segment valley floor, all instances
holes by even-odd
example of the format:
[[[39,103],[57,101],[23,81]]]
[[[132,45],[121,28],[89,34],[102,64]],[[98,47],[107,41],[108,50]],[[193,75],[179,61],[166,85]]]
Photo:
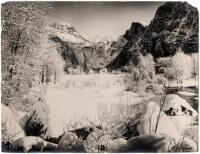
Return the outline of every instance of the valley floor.
[[[159,144],[162,144],[159,137],[166,137],[164,145],[170,146],[170,150],[175,151],[181,151],[181,148],[177,150],[180,140],[187,146],[183,146],[183,148],[191,147],[190,151],[196,151],[198,140],[197,136],[198,132],[198,89],[196,83],[191,81],[187,83],[193,83],[192,85],[188,84],[182,88],[175,86],[169,88],[166,97],[166,106],[161,110],[162,115],[158,121],[158,117],[160,108],[159,102],[160,96],[152,97],[156,95],[147,96],[147,92],[142,96],[134,92],[126,91],[125,74],[91,74],[89,75],[65,75],[61,76],[60,81],[55,84],[41,85],[45,87],[39,89],[44,89],[45,99],[48,109],[48,120],[44,121],[48,123],[48,137],[44,140],[35,135],[27,136],[21,131],[23,134],[13,143],[18,148],[21,146],[25,148],[29,143],[34,145],[38,143],[35,140],[45,143],[51,147],[46,146],[48,151],[50,147],[54,150],[58,151],[64,148],[64,152],[70,151],[68,144],[72,143],[76,146],[79,146],[78,142],[78,138],[81,133],[72,132],[75,131],[84,129],[88,134],[85,139],[80,141],[84,146],[84,150],[87,152],[96,152],[115,151],[115,149],[109,149],[109,147],[124,151],[119,148],[125,144],[127,149],[125,150],[137,151],[137,148],[144,151],[143,147],[137,147],[138,140],[144,140],[149,139],[153,147],[155,141],[159,140]],[[3,119],[5,120],[9,117],[13,122],[14,116],[8,107],[3,106],[4,108],[4,115]],[[162,146],[156,148],[166,151],[170,151]],[[11,129],[9,122],[5,126],[7,130]],[[108,149],[99,149],[99,145],[108,147]],[[155,130],[157,121],[158,123],[158,128],[157,133]],[[130,146],[128,145],[133,142],[137,146]],[[20,122],[25,122],[25,118],[21,118]],[[171,140],[175,141],[171,146]],[[24,149],[24,151],[28,151],[31,149]],[[40,124],[36,119],[35,123]],[[37,116],[33,114],[31,118]],[[90,128],[92,132],[87,132]],[[23,123],[18,124],[23,125]],[[21,141],[26,140],[26,142]]]
[[[76,123],[84,122],[88,121],[98,123],[99,117],[99,112],[102,112],[102,110],[108,110],[110,111],[114,104],[125,103],[125,104],[129,103],[134,103],[134,101],[139,101],[140,99],[136,93],[124,91],[126,90],[124,82],[125,75],[121,74],[120,75],[104,74],[93,74],[91,75],[63,75],[60,80],[56,85],[50,85],[47,91],[46,98],[47,104],[49,108],[49,123],[51,130],[51,136],[57,137],[63,133],[64,128],[70,124],[72,125]],[[179,91],[178,94],[184,97],[193,95],[197,97],[197,95],[193,92],[183,91]],[[187,86],[192,86],[196,85],[196,81],[187,81],[182,85]]]
[[[124,80],[124,75],[116,75],[104,74],[100,75],[95,74],[91,75],[65,75],[59,80],[61,81],[54,86],[49,88],[46,95],[46,100],[50,110],[49,116],[50,120],[50,127],[52,132],[51,136],[58,136],[62,134],[65,123],[72,124],[79,121],[83,121],[83,119],[89,119],[86,121],[98,122],[98,115],[100,106],[107,105],[105,106],[109,108],[110,105],[114,103],[119,103],[122,99],[126,99],[125,88],[123,80]]]

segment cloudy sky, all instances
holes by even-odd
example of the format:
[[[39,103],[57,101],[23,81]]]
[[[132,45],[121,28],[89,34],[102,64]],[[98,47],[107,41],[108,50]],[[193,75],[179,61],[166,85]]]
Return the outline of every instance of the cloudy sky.
[[[55,10],[49,17],[49,21],[55,21],[61,23],[69,23],[76,28],[79,33],[84,37],[91,40],[95,36],[111,36],[114,38],[124,34],[125,30],[129,28],[132,22],[140,22],[144,25],[147,25],[152,19],[154,15],[156,10],[159,6],[163,4],[163,2],[54,2],[53,5]]]

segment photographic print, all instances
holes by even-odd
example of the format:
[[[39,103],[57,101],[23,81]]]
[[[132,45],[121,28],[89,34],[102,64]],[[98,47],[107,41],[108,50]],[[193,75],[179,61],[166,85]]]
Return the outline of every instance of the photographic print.
[[[20,1],[10,1],[1,4],[1,144],[2,152],[29,152],[100,153],[119,153],[194,152],[198,152],[199,110],[199,84],[199,16],[198,9],[188,2],[146,1],[142,2],[130,1],[109,1],[105,2],[101,1],[79,2],[73,1]]]

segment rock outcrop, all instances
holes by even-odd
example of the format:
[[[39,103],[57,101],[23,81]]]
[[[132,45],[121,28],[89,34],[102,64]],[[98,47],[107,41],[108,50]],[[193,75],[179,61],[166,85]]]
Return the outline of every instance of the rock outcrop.
[[[81,139],[79,139],[77,135],[73,133],[69,132],[66,132],[63,136],[58,144],[57,151],[64,152],[84,152],[84,147],[82,142]]]
[[[85,141],[84,144],[85,150],[88,152],[105,152],[107,149],[108,142],[112,140],[110,135],[108,134],[104,134],[104,132],[98,129],[97,129],[89,135],[88,136]]]
[[[185,53],[191,53],[198,52],[198,20],[199,20],[197,8],[190,5],[186,2],[168,2],[158,8],[153,19],[149,25],[145,27],[138,23],[132,23],[131,28],[124,33],[124,38],[127,39],[127,43],[123,47],[123,49],[116,58],[107,65],[107,69],[119,69],[124,66],[128,65],[128,61],[135,57],[130,57],[131,53],[138,51],[143,54],[150,53],[152,54],[154,58],[173,56],[178,50]]]
[[[198,117],[198,113],[192,108],[186,100],[177,95],[171,94],[169,95],[167,95],[164,106],[163,111],[169,114],[167,114],[170,120],[173,123],[180,134],[191,139],[197,143],[197,138],[196,134],[198,134],[197,132],[198,122],[196,117]]]
[[[1,132],[2,134],[1,141],[5,143],[8,142],[12,143],[12,141],[13,141],[20,138],[25,136],[25,133],[24,132],[18,123],[17,120],[10,109],[6,106],[2,104],[1,105]]]
[[[125,152],[127,147],[127,140],[126,140],[123,138],[119,138],[112,140],[109,142],[108,143],[107,148],[108,146],[107,151],[108,152],[115,152],[120,153],[121,152]]]
[[[139,136],[144,135],[152,134],[161,135],[167,137],[170,141],[174,141],[170,143],[170,149],[175,152],[177,149],[177,151],[182,150],[180,149],[186,147],[190,150],[188,151],[193,151],[193,152],[197,150],[197,146],[194,141],[184,136],[182,136],[168,116],[167,117],[163,111],[160,112],[160,115],[158,119],[158,117],[160,109],[158,105],[157,104],[153,102],[149,102],[146,107],[146,111],[143,116],[143,117],[137,127],[139,134]],[[180,146],[180,143],[183,143],[184,147],[180,147],[183,145]],[[157,132],[156,129],[156,124],[157,126]],[[158,126],[157,124],[157,120],[158,122]]]
[[[165,135],[173,139],[178,143],[178,142],[182,137],[179,133],[174,125],[170,120],[165,114],[165,113],[161,111],[160,118],[157,120],[158,117],[160,110],[159,106],[155,103],[151,101],[150,103],[149,101],[146,107],[146,110],[143,116],[141,117],[143,117],[140,121],[140,122],[137,127],[140,136],[141,135],[154,134],[158,134]],[[156,132],[156,124],[157,126],[157,130]],[[158,123],[158,126],[157,123],[158,120]]]
[[[179,96],[174,94],[169,94],[171,95],[167,95],[166,98],[164,105],[163,111],[166,112],[170,112],[170,110],[173,110],[174,112],[170,114],[173,114],[177,116],[180,115],[187,115],[193,117],[199,116],[198,115],[198,113],[191,107],[187,101]]]
[[[38,136],[44,139],[48,136],[48,132],[50,128],[49,129],[48,120],[48,107],[45,102],[40,98],[33,106],[33,108],[28,117],[26,117],[26,123],[24,127],[24,129],[26,133],[27,136]]]
[[[169,150],[170,145],[170,141],[166,138],[160,135],[141,135],[143,136],[134,137],[128,140],[127,145],[127,147],[125,152],[137,152],[141,153],[146,152],[153,152],[151,153],[160,152],[168,152]]]
[[[57,148],[57,144],[54,144],[46,141],[38,137],[33,136],[30,136],[26,137],[20,138],[14,141],[11,146],[11,150],[15,152],[28,152],[33,151],[31,152],[37,151],[41,151],[39,152],[46,151],[52,151],[56,149]]]
[[[49,25],[49,30],[48,28],[50,42],[57,44],[57,50],[61,55],[66,63],[65,68],[66,68],[65,70],[68,74],[67,68],[74,68],[80,67],[82,72],[84,72],[83,71],[87,73],[90,70],[88,69],[102,68],[105,64],[107,61],[104,44],[102,48],[101,43],[97,42],[96,43],[88,41],[79,34],[74,27],[67,25],[63,25],[55,23]]]

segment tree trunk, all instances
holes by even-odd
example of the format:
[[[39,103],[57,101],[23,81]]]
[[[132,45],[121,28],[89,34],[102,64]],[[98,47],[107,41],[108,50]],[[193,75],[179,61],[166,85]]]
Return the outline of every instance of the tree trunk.
[[[48,66],[46,66],[46,82],[48,85],[49,79],[49,75],[48,72],[49,74],[48,70]]]
[[[43,84],[44,82],[44,73],[45,69],[44,68],[44,64],[42,67],[42,80],[41,78],[42,82]]]
[[[56,84],[57,74],[55,70],[54,77],[54,84]]]
[[[13,61],[11,65],[11,67],[10,65],[8,69],[9,75],[9,77],[12,79],[15,67],[15,61],[13,57]]]
[[[12,45],[13,44],[11,48],[11,53],[14,55],[18,54],[17,53],[17,51],[19,47],[19,40],[20,42],[22,32],[19,32],[17,36],[16,41],[13,41]]]
[[[16,56],[17,51],[19,47],[19,43],[21,36],[21,32],[20,32],[17,37],[17,39],[14,49],[14,53]]]
[[[17,51],[19,47],[19,43],[21,36],[21,32],[19,32],[17,36],[16,41],[14,41],[12,42],[11,53],[13,56],[13,60],[11,68],[9,70],[10,75],[9,75],[11,79],[13,77],[14,69],[17,69],[13,67],[15,67],[15,57],[17,53]]]

